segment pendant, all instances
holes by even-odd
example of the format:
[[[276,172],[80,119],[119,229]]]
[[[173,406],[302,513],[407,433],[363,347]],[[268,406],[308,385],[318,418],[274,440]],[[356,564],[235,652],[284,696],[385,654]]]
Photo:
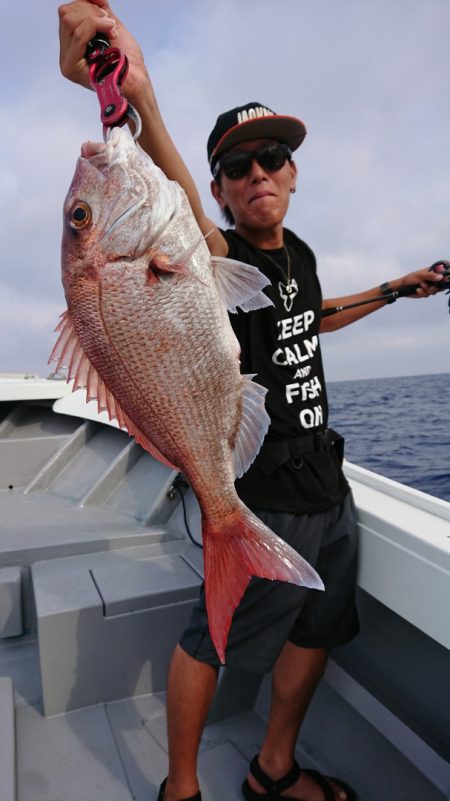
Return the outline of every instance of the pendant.
[[[288,295],[290,295],[297,290],[297,285],[295,280],[289,280],[286,285],[286,291]]]
[[[284,306],[287,312],[290,312],[292,308],[294,300],[298,293],[299,289],[296,279],[289,279],[286,284],[279,282],[278,285],[280,296],[283,301]]]

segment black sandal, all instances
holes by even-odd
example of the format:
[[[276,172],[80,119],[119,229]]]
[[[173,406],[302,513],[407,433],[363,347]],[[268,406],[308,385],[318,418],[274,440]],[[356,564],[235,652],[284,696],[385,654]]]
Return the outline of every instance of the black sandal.
[[[164,801],[164,795],[167,778],[165,778],[160,787],[157,801]],[[198,793],[193,796],[190,797],[185,799],[181,799],[178,801],[202,801],[200,790]]]
[[[282,796],[281,793],[293,785],[299,778],[302,772],[312,777],[320,787],[324,795],[324,801],[335,801],[336,794],[332,788],[330,782],[336,782],[341,790],[347,794],[347,801],[357,801],[357,797],[353,789],[340,780],[330,777],[326,777],[314,770],[306,769],[301,769],[295,759],[293,766],[289,772],[278,780],[274,780],[263,771],[259,764],[257,755],[250,764],[250,771],[252,775],[261,786],[266,790],[265,794],[259,793],[252,789],[249,784],[247,779],[243,782],[242,789],[243,794],[247,801],[282,801],[299,801],[291,796]]]

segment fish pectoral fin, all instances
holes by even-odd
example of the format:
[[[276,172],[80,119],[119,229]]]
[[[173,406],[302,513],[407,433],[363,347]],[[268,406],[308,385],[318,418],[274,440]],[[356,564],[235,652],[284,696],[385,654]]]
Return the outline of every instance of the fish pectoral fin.
[[[189,262],[183,258],[183,253],[180,259],[175,260],[164,253],[157,253],[151,257],[148,267],[147,282],[150,285],[165,280],[171,275],[187,276],[188,275],[201,283],[205,283],[197,276],[189,271]]]
[[[187,271],[184,265],[180,263],[172,263],[166,254],[162,253],[158,253],[151,257],[148,267],[149,271],[154,273],[156,276],[160,273],[183,273]]]
[[[264,402],[267,389],[252,380],[252,375],[243,375],[242,410],[238,432],[233,452],[235,474],[237,479],[246,472],[254,460],[261,447],[270,423],[270,419],[265,407]]]
[[[272,301],[262,292],[263,288],[270,284],[269,280],[254,266],[228,258],[211,256],[211,265],[217,288],[228,310],[236,313],[236,307],[240,307],[244,311],[249,311],[274,305]]]
[[[202,235],[189,246],[181,251],[170,255],[164,252],[159,252],[152,255],[148,268],[156,272],[160,272],[186,274],[190,273],[190,267],[189,263],[192,257],[200,245],[200,244],[207,238]]]
[[[225,650],[233,614],[241,599],[252,576],[292,583],[302,586],[320,590],[324,589],[323,582],[313,567],[290,546],[276,535],[242,504],[240,508],[228,516],[223,522],[213,525],[205,523],[203,527],[206,602],[209,626],[212,640],[222,663],[225,663]]]
[[[86,401],[97,400],[98,412],[107,411],[110,420],[116,419],[120,428],[126,429],[129,435],[134,437],[138,443],[153,457],[171,469],[179,470],[160,451],[156,446],[129,417],[107,386],[87,356],[79,340],[68,310],[61,315],[61,320],[56,329],[59,335],[48,361],[57,361],[55,372],[59,371],[63,368],[67,368],[67,382],[74,381],[72,391],[79,389],[86,389]]]

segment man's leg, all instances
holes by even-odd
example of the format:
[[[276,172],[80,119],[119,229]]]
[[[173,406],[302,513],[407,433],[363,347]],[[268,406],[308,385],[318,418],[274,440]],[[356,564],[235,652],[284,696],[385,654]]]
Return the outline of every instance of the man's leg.
[[[285,774],[292,766],[299,731],[311,699],[325,669],[328,653],[325,649],[304,649],[287,641],[274,667],[272,677],[272,700],[269,721],[265,739],[260,754],[261,767],[266,768],[271,774],[274,770],[278,776]]]
[[[272,698],[270,714],[266,736],[260,751],[259,762],[262,769],[275,780],[281,778],[292,768],[299,731],[312,697],[326,666],[328,651],[322,648],[303,648],[287,642],[275,664],[272,677]],[[323,792],[315,781],[306,774],[302,774],[299,780],[285,792],[286,795],[306,801],[323,801]],[[264,794],[264,790],[250,774],[248,781],[253,790]],[[336,799],[346,799],[346,794],[335,784]]]
[[[194,659],[177,644],[171,662],[168,681],[168,698],[167,709],[169,752],[169,772],[163,801],[177,801],[195,795],[199,789],[197,777],[197,758],[199,746],[209,707],[215,692],[217,680],[217,668]]]

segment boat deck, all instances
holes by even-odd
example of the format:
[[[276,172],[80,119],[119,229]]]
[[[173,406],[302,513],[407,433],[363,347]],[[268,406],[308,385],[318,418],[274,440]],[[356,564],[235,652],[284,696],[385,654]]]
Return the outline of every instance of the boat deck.
[[[0,675],[12,677],[15,689],[15,720],[17,744],[17,801],[106,801],[148,801],[156,797],[159,785],[167,770],[167,749],[165,711],[165,691],[97,705],[50,717],[43,716],[40,694],[38,649],[36,640],[25,638],[20,642],[0,648]],[[346,702],[324,680],[316,695],[297,750],[297,758],[301,764],[344,777],[358,790],[362,801],[411,801],[443,801],[446,797]],[[204,801],[241,801],[240,785],[246,773],[248,762],[258,751],[264,735],[267,689],[263,687],[254,710],[213,722],[206,727],[199,758],[199,773]]]
[[[0,799],[8,801],[151,801],[167,771],[165,678],[169,656],[195,598],[202,573],[202,553],[187,539],[179,493],[173,490],[174,473],[155,462],[116,428],[104,425],[91,410],[73,410],[74,399],[53,384],[46,400],[41,386],[38,397],[0,403],[0,740]],[[355,642],[335,651],[308,713],[296,754],[301,764],[344,779],[357,789],[361,801],[447,801],[450,797],[450,712],[448,678],[450,634],[447,611],[450,598],[450,506],[347,464],[359,512],[362,548],[358,598],[363,630]],[[199,767],[203,801],[232,801],[242,798],[240,785],[263,738],[270,694],[270,679],[222,669],[217,693],[202,742]],[[189,490],[184,495],[187,517],[195,537],[200,538],[199,509]]]

